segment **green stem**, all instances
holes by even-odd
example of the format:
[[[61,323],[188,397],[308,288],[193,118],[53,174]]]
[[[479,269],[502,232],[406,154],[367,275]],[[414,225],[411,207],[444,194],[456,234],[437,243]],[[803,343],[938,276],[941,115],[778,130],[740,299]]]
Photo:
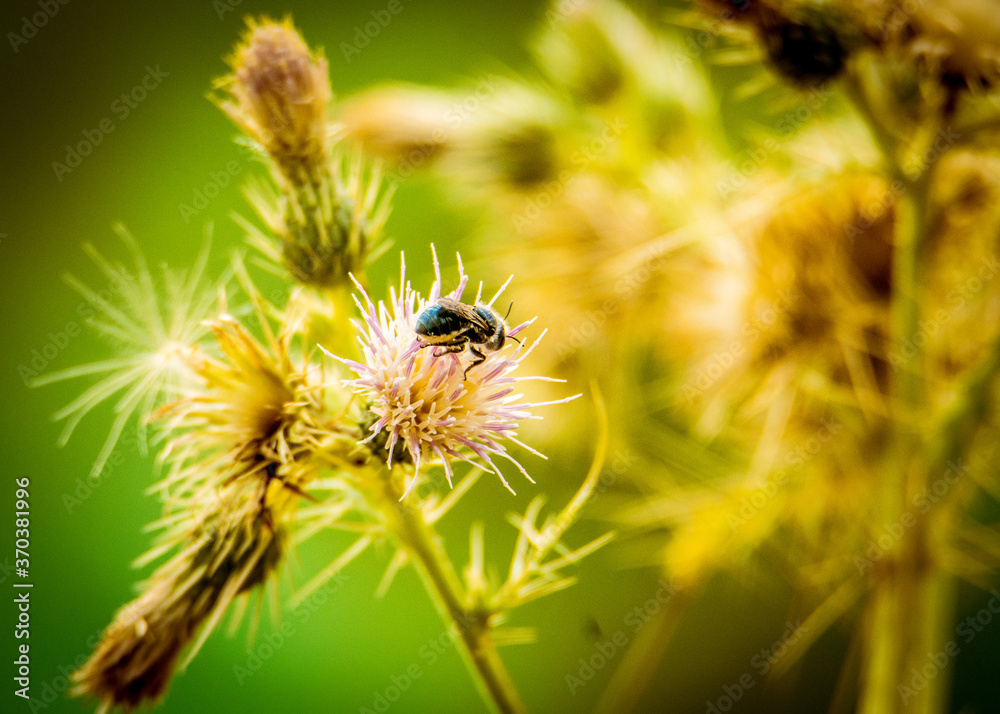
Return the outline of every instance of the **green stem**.
[[[907,177],[899,164],[899,143],[884,125],[859,77],[850,75],[845,87],[884,153],[892,179],[904,187],[898,206],[898,228],[894,245],[892,333],[893,347],[909,346],[911,355],[895,372],[890,388],[895,418],[876,510],[884,524],[899,524],[906,515],[916,519],[913,529],[881,566],[873,583],[866,621],[868,636],[859,709],[862,714],[889,714],[902,711],[929,714],[941,711],[947,689],[946,672],[928,681],[919,691],[907,692],[908,673],[926,663],[928,655],[943,650],[953,607],[951,578],[937,567],[931,553],[933,520],[906,511],[910,495],[922,491],[934,469],[924,457],[923,435],[917,420],[926,410],[926,371],[924,351],[916,339],[921,317],[924,249],[929,233],[929,193],[935,161],[926,162],[915,176]]]
[[[417,567],[426,587],[443,619],[458,633],[464,658],[479,687],[484,698],[499,714],[526,714],[526,710],[490,636],[490,626],[487,617],[467,606],[460,581],[438,536],[422,517],[421,511],[411,508],[399,500],[403,492],[396,487],[390,472],[383,470],[379,478],[381,492],[379,500],[389,526]]]

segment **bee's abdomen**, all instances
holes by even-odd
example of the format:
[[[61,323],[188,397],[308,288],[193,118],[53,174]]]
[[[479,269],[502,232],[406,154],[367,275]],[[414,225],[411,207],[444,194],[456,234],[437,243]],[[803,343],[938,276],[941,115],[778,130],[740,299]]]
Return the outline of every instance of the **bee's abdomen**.
[[[426,309],[419,315],[415,328],[416,334],[426,337],[452,337],[463,333],[468,327],[468,322],[457,315],[439,305],[432,305]]]

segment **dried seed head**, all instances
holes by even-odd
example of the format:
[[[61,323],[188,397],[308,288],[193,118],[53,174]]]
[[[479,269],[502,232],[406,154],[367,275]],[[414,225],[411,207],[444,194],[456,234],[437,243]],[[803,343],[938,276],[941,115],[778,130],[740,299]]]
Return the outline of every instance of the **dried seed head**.
[[[171,532],[170,538],[186,538],[187,545],[153,574],[141,596],[120,610],[86,663],[73,675],[75,696],[92,696],[100,700],[100,711],[132,710],[144,704],[157,701],[165,693],[182,652],[199,637],[188,657],[192,657],[235,598],[264,583],[276,570],[284,554],[285,530],[263,521],[245,483],[233,484],[216,500],[217,508],[202,516],[207,502],[189,511],[189,517]]]
[[[88,662],[75,675],[77,695],[97,696],[104,711],[121,708],[127,711],[163,696],[182,651],[194,643],[187,658],[193,656],[236,597],[264,584],[278,568],[285,550],[287,527],[305,490],[317,471],[313,457],[325,449],[346,453],[354,447],[357,429],[341,429],[325,415],[317,370],[297,369],[289,353],[289,334],[274,336],[262,321],[266,338],[262,344],[229,315],[208,323],[223,353],[217,358],[200,353],[191,368],[197,379],[183,391],[183,398],[160,411],[176,433],[163,453],[172,468],[158,488],[167,504],[166,531],[140,565],[170,551],[177,553],[153,573],[142,596],[119,613]],[[251,285],[246,285],[257,307],[259,320],[265,311]],[[237,275],[247,281],[241,264],[235,263]]]
[[[296,367],[289,354],[287,335],[270,336],[267,348],[231,317],[225,315],[209,324],[224,354],[221,359],[206,357],[194,368],[201,380],[186,391],[183,398],[163,410],[171,430],[177,434],[166,448],[173,467],[162,487],[168,491],[196,490],[198,482],[212,484],[218,473],[224,483],[238,479],[259,482],[257,501],[261,510],[273,502],[272,486],[301,494],[314,472],[312,457],[343,437],[337,425],[325,415],[318,371]]]
[[[770,62],[778,72],[791,81],[802,86],[817,86],[837,76],[843,68],[848,52],[843,41],[837,33],[835,25],[827,16],[817,13],[810,13],[797,20],[780,18],[771,26],[762,27],[762,38]]]
[[[741,323],[732,337],[741,348],[728,362],[728,368],[711,380],[711,394],[738,401],[737,390],[760,397],[759,389],[797,388],[795,365],[806,364],[857,398],[861,408],[873,407],[887,389],[887,368],[892,257],[896,222],[895,194],[880,176],[847,171],[805,187],[796,184],[794,196],[780,190],[769,202],[756,195],[750,200],[766,206],[746,227],[752,265],[743,299]],[[720,354],[714,351],[708,363],[696,365],[695,373],[705,373]]]

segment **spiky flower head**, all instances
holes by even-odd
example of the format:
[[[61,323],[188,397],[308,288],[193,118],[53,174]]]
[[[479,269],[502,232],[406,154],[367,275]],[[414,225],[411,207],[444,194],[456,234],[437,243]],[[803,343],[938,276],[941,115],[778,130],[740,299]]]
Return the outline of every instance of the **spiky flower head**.
[[[252,478],[260,480],[259,502],[263,506],[273,479],[298,492],[303,481],[303,463],[325,443],[337,435],[323,417],[319,379],[316,371],[294,365],[289,359],[286,336],[280,336],[266,348],[230,315],[225,315],[209,323],[224,355],[223,359],[204,356],[192,367],[201,380],[187,390],[183,398],[163,410],[171,430],[179,433],[170,443],[167,454],[176,467],[168,481],[187,482],[192,474],[204,474],[207,466],[214,466],[229,479]]]
[[[263,19],[258,22],[250,20],[243,42],[229,60],[233,73],[219,81],[218,85],[229,93],[231,99],[220,102],[221,108],[276,161],[290,179],[295,180],[299,167],[307,169],[324,164],[329,154],[327,111],[331,98],[327,62],[321,55],[312,53],[289,19],[281,23]]]
[[[498,456],[509,460],[527,479],[532,480],[522,465],[508,452],[503,440],[512,442],[543,458],[542,454],[516,439],[520,422],[541,417],[529,411],[535,407],[570,401],[580,395],[550,402],[526,403],[517,391],[517,384],[527,380],[562,381],[546,377],[526,377],[513,375],[524,358],[536,347],[544,332],[530,344],[506,344],[502,350],[487,353],[485,361],[467,370],[471,358],[422,344],[415,331],[418,316],[443,295],[440,269],[435,253],[434,264],[436,278],[426,299],[410,287],[402,260],[399,289],[390,289],[390,305],[373,303],[365,290],[358,284],[364,303],[355,298],[364,322],[355,321],[365,360],[360,362],[331,355],[357,374],[357,378],[343,381],[365,400],[376,419],[365,442],[378,442],[377,450],[384,450],[390,466],[398,449],[404,449],[416,467],[406,493],[419,481],[421,464],[434,460],[442,464],[450,484],[453,476],[451,461],[464,460],[496,474],[507,488],[514,492],[493,459]],[[460,301],[469,280],[458,256],[458,286],[445,296]],[[517,338],[534,320],[529,320],[507,331],[508,338]],[[482,283],[474,303],[491,307],[506,287],[506,283],[487,303],[481,303]],[[383,447],[379,438],[385,432]]]
[[[148,414],[161,404],[163,397],[174,398],[183,384],[191,379],[190,359],[208,329],[201,323],[212,311],[217,295],[203,278],[210,244],[207,240],[192,269],[186,272],[175,272],[164,265],[162,279],[158,282],[150,270],[134,237],[121,225],[115,228],[134,259],[134,270],[111,261],[88,243],[85,248],[109,282],[107,288],[94,288],[71,276],[66,276],[67,283],[84,298],[90,313],[87,323],[116,346],[117,354],[113,357],[41,375],[31,381],[32,386],[40,386],[82,376],[101,375],[100,379],[54,415],[54,419],[67,421],[58,443],[65,444],[81,420],[102,402],[114,400],[114,419],[108,435],[90,473],[95,475],[101,472],[130,419],[137,414]],[[147,423],[139,419],[137,447],[145,452]]]
[[[761,404],[762,395],[799,384],[793,366],[800,360],[816,369],[820,364],[838,390],[847,389],[864,409],[878,410],[886,384],[885,364],[892,274],[893,239],[896,223],[895,194],[882,178],[864,171],[851,170],[822,177],[810,184],[796,186],[794,197],[782,186],[770,200],[753,199],[764,208],[745,225],[752,264],[746,290],[742,292],[742,320],[733,336],[740,348],[731,360],[733,371],[723,378],[706,380],[715,394],[732,400],[740,383],[766,389],[756,397]],[[722,351],[717,349],[697,371],[703,377],[713,372]]]
[[[290,354],[291,336],[297,325],[288,324],[275,336],[265,318],[266,308],[237,259],[234,268],[253,304],[265,339],[259,340],[231,316],[225,314],[207,323],[220,345],[218,358],[200,349],[188,357],[193,378],[179,400],[158,412],[174,435],[162,455],[171,464],[166,478],[156,487],[166,503],[165,516],[158,524],[165,528],[154,547],[136,563],[141,566],[171,551],[174,555],[155,571],[136,600],[117,614],[90,658],[75,675],[75,694],[98,697],[103,712],[119,708],[129,711],[163,696],[183,651],[190,661],[234,600],[263,585],[276,573],[286,550],[288,530],[305,490],[317,473],[318,452],[347,454],[353,448],[357,431],[342,429],[324,412],[322,382],[317,370]]]

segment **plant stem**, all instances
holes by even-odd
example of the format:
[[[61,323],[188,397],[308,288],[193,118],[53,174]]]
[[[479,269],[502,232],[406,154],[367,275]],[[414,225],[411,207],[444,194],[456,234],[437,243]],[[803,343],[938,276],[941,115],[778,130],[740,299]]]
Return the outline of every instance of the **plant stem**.
[[[859,706],[861,714],[882,714],[903,711],[931,714],[942,710],[947,689],[947,673],[941,673],[913,692],[904,689],[908,684],[906,674],[926,663],[928,656],[943,650],[953,607],[951,578],[935,564],[931,549],[934,523],[929,517],[906,512],[911,495],[923,491],[935,467],[924,456],[923,436],[918,421],[926,406],[926,370],[923,350],[917,337],[921,319],[924,249],[929,233],[929,191],[937,156],[928,156],[915,175],[907,177],[899,165],[899,144],[884,125],[859,77],[850,75],[845,87],[870,128],[886,159],[891,179],[905,187],[898,204],[898,226],[894,244],[892,326],[893,349],[908,344],[912,355],[896,368],[890,388],[894,413],[892,437],[887,447],[883,480],[878,493],[877,511],[884,524],[897,525],[908,515],[916,523],[875,577],[865,624],[868,633]]]
[[[488,618],[467,606],[460,581],[438,536],[424,519],[420,510],[412,508],[399,500],[403,493],[395,484],[389,471],[384,468],[378,480],[382,492],[379,499],[389,527],[416,565],[427,590],[444,620],[457,631],[465,660],[485,699],[499,714],[526,714],[526,709],[490,637]]]

